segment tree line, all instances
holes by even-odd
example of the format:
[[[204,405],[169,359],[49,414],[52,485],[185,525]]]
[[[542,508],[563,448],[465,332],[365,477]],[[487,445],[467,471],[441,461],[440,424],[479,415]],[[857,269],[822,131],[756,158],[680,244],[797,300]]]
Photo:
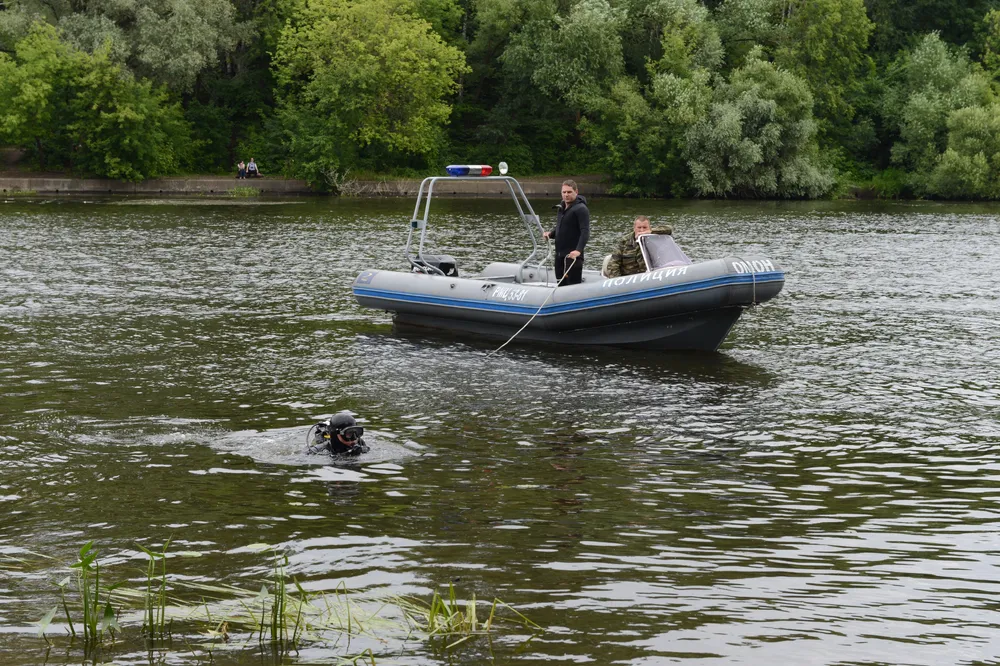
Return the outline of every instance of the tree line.
[[[859,186],[885,196],[1000,199],[1000,0],[0,0],[0,144],[21,147],[33,168],[132,180],[179,173],[230,173],[237,161],[254,156],[267,172],[303,178],[319,189],[336,191],[348,174],[424,175],[448,163],[509,163],[514,173],[599,173],[611,176],[614,190],[624,195],[790,198],[833,196]]]

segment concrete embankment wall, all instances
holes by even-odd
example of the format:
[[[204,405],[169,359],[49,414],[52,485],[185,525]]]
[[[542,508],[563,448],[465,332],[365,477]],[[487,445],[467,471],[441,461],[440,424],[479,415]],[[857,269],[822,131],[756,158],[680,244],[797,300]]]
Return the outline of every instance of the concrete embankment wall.
[[[315,195],[305,181],[270,177],[241,180],[225,177],[173,177],[148,180],[138,183],[100,179],[91,179],[46,175],[0,175],[0,194],[15,192],[34,192],[39,194],[140,195],[215,195],[224,194],[237,187],[252,187],[267,195]],[[344,195],[370,197],[392,196],[415,197],[421,181],[416,179],[397,179],[352,181],[345,184]],[[434,195],[450,197],[487,197],[510,196],[503,183],[495,181],[459,181],[441,180],[435,186]],[[518,179],[527,196],[559,196],[563,178],[533,178]],[[606,194],[607,188],[605,184],[594,178],[577,178],[581,193],[590,196]]]
[[[176,177],[153,179],[137,183],[103,179],[92,179],[55,176],[25,176],[0,176],[0,193],[31,191],[41,194],[111,194],[115,195],[150,194],[184,195],[189,194],[224,194],[236,187],[252,187],[266,194],[313,194],[305,181],[286,179],[264,178],[242,180],[222,177]]]
[[[465,197],[469,198],[506,197],[510,196],[509,190],[504,182],[485,180],[452,180],[444,178],[435,183],[433,193],[434,197]],[[361,196],[392,196],[415,197],[420,185],[420,180],[401,179],[381,181],[358,181],[345,187],[345,194]],[[559,198],[564,177],[547,178],[537,177],[527,177],[517,179],[528,197],[548,196]],[[607,193],[608,185],[595,178],[575,178],[581,193],[587,196],[603,195]]]

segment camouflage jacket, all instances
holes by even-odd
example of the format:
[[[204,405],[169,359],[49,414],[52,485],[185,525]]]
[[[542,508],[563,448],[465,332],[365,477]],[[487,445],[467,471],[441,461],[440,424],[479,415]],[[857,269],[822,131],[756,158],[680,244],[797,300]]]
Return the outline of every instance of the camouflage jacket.
[[[639,243],[633,232],[631,231],[622,236],[617,242],[607,267],[606,277],[616,277],[646,272],[646,267]],[[668,226],[652,228],[652,233],[672,235],[672,226]]]

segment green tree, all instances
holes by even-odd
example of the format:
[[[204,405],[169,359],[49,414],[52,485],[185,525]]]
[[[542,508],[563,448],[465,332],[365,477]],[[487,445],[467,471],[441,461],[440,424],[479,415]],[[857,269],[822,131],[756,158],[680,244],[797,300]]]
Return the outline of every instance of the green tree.
[[[934,32],[923,38],[912,51],[903,54],[894,62],[887,75],[889,83],[883,103],[883,114],[888,125],[898,133],[898,139],[892,144],[892,162],[912,172],[912,186],[921,191],[927,174],[936,166],[939,157],[947,147],[948,135],[948,118],[952,112],[964,107],[989,105],[993,99],[990,82],[978,65],[972,63],[964,51],[951,48]]]
[[[984,40],[982,61],[985,69],[996,81],[1000,83],[1000,8],[987,13],[983,20],[984,28]]]
[[[686,153],[694,187],[701,195],[724,196],[797,198],[822,196],[832,186],[832,176],[818,164],[816,137],[816,127],[812,112],[813,99],[805,81],[761,58],[759,53],[751,53],[744,66],[734,71],[727,81],[715,88],[707,116],[695,123],[687,133]]]
[[[177,92],[190,91],[200,73],[217,65],[221,56],[231,52],[240,40],[250,37],[250,24],[236,22],[233,4],[228,0],[127,0],[7,0],[8,11],[0,12],[0,39],[5,34],[16,41],[35,20],[44,20],[58,27],[67,41],[83,51],[94,52],[99,48],[108,49],[110,59],[126,66],[138,77],[148,78]]]
[[[643,90],[633,78],[622,78],[612,88],[609,94],[593,106],[583,124],[588,140],[603,151],[603,164],[615,179],[614,191],[621,194],[642,196],[653,195],[681,196],[689,192],[690,178],[684,152],[686,131],[706,112],[711,95],[708,71],[699,69],[688,78],[682,78],[670,73],[656,75],[651,84]]]
[[[929,176],[927,188],[930,193],[945,198],[986,199],[1000,199],[1000,103],[989,106],[968,107],[952,112],[948,119],[948,147]]]
[[[465,19],[465,10],[457,0],[414,0],[414,14],[429,22],[433,29],[437,33],[448,43],[460,48],[462,44],[462,26]]]
[[[566,17],[557,15],[550,20],[541,20],[530,23],[512,38],[502,57],[504,66],[518,78],[528,79],[544,93],[559,98],[580,109],[587,105],[590,98],[601,95],[623,74],[624,66],[620,31],[625,19],[625,12],[611,7],[606,0],[579,0]]]
[[[873,54],[877,62],[885,64],[894,59],[900,51],[911,49],[918,44],[926,33],[937,32],[943,41],[954,46],[963,46],[975,41],[977,28],[986,12],[997,8],[996,0],[866,0],[869,15],[876,25],[873,35]]]
[[[779,0],[723,0],[715,10],[714,16],[726,54],[727,67],[731,69],[741,66],[746,56],[755,48],[763,48],[765,52],[772,52],[779,42],[783,12],[783,3]]]
[[[465,76],[455,108],[455,120],[451,127],[449,158],[461,161],[496,160],[505,159],[516,173],[523,174],[535,171],[556,171],[595,167],[577,129],[582,107],[563,98],[557,90],[544,91],[532,80],[533,70],[530,38],[521,35],[522,31],[536,31],[546,38],[558,29],[557,18],[571,11],[570,0],[470,0],[467,53],[471,71]],[[505,60],[508,47],[520,40],[526,48],[524,66]]]
[[[284,134],[292,171],[321,186],[328,174],[355,164],[361,150],[384,151],[384,155],[429,155],[440,148],[451,109],[447,98],[456,88],[456,77],[466,69],[462,53],[442,40],[429,23],[413,14],[413,6],[402,0],[368,0],[354,3],[347,0],[302,0],[281,33],[274,64],[275,77],[280,87],[279,123]]]
[[[712,72],[718,70],[724,59],[724,51],[716,25],[712,22],[709,11],[696,0],[655,0],[651,2],[638,2],[631,0],[635,5],[630,14],[633,23],[638,23],[648,35],[659,39],[659,49],[652,52],[646,58],[647,70],[657,73],[671,73],[681,77],[691,76],[697,69]]]
[[[620,8],[625,12],[626,18],[622,30],[622,38],[625,55],[626,74],[637,77],[643,83],[648,82],[649,64],[656,63],[656,72],[671,72],[680,76],[687,76],[696,69],[717,70],[725,57],[717,28],[708,9],[696,0],[621,0]]]
[[[25,148],[39,167],[66,166],[79,173],[136,181],[176,171],[190,146],[190,132],[178,105],[169,103],[165,92],[154,88],[150,82],[135,82],[130,74],[112,61],[107,47],[89,55],[62,41],[55,27],[38,22],[16,46],[13,58],[0,54],[0,115],[0,140]]]
[[[635,3],[627,17],[627,42],[638,43],[653,37],[660,42],[647,50],[644,76],[621,76],[605,92],[599,88],[589,97],[581,126],[589,143],[598,149],[604,166],[615,179],[614,190],[629,195],[663,195],[680,196],[689,190],[689,176],[684,154],[684,137],[691,125],[706,112],[711,95],[710,76],[721,64],[723,57],[721,43],[707,10],[695,0],[658,0],[651,3]]]
[[[154,88],[151,81],[135,81],[116,64],[112,62],[106,52],[98,50],[88,61],[75,82],[76,93],[70,104],[71,121],[64,128],[74,141],[74,168],[81,172],[130,181],[135,181],[176,172],[192,147],[190,139],[190,128],[185,121],[179,104],[170,102],[166,91]]]
[[[816,115],[824,124],[837,125],[849,124],[854,115],[854,108],[849,99],[859,91],[860,82],[873,72],[874,64],[866,52],[870,35],[874,26],[867,16],[863,0],[796,0],[790,5],[775,62],[806,80],[814,97]]]
[[[0,52],[0,135],[2,142],[25,148],[35,163],[42,168],[61,165],[70,158],[70,145],[64,128],[69,121],[69,115],[62,91],[71,90],[74,70],[82,64],[83,55],[77,53],[68,45],[60,41],[54,28],[40,24],[28,30],[25,36],[12,46],[13,57]]]

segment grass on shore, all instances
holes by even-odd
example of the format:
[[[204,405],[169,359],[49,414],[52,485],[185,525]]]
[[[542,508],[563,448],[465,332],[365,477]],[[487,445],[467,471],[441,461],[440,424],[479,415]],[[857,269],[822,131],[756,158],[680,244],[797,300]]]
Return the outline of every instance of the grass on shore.
[[[229,196],[235,198],[247,198],[256,197],[261,195],[261,190],[257,188],[249,186],[236,186],[228,191]]]

